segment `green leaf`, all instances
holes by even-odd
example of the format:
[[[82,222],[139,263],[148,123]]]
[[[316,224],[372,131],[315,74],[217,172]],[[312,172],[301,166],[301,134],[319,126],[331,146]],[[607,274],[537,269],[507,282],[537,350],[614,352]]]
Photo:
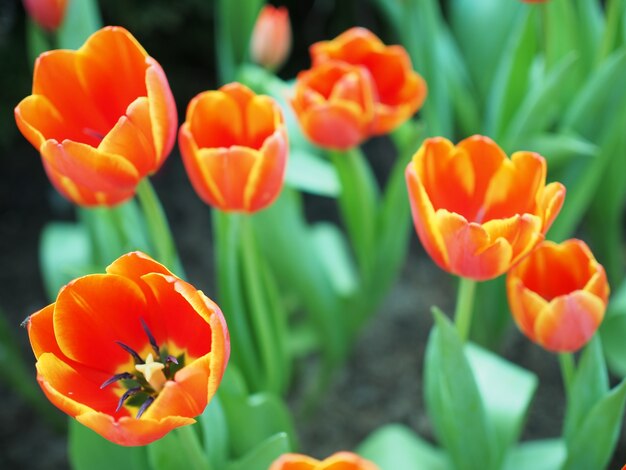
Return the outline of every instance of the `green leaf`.
[[[278,433],[268,438],[258,445],[242,458],[237,461],[230,464],[226,470],[267,470],[272,463],[274,461],[283,454],[290,452],[292,448],[290,444],[288,436],[284,433]]]
[[[456,468],[460,470],[490,470],[498,468],[496,441],[493,427],[488,419],[475,377],[463,349],[463,345],[454,327],[440,310],[433,308],[436,324],[430,334],[426,351],[424,379],[426,407],[440,441],[449,454]]]
[[[508,40],[495,76],[491,92],[488,98],[486,121],[485,125],[487,134],[492,136],[497,140],[512,118],[524,99],[529,85],[529,72],[537,50],[534,9],[526,9],[516,22]]]
[[[80,224],[55,222],[46,225],[43,230],[40,242],[40,265],[46,291],[50,300],[54,300],[60,288],[75,278],[93,271],[92,254],[89,238],[84,228]]]
[[[508,455],[504,466],[504,470],[560,470],[564,462],[567,455],[567,450],[564,441],[560,439],[550,439],[548,440],[543,440],[526,442],[511,450]]]
[[[203,413],[197,418],[202,428],[204,447],[207,457],[213,469],[220,469],[224,467],[228,459],[229,443],[229,430],[225,414],[220,401],[219,394],[216,394],[211,401]]]
[[[312,228],[311,233],[317,249],[316,251],[326,269],[326,273],[338,295],[346,297],[354,293],[358,286],[358,276],[356,268],[350,254],[348,244],[343,234],[336,226],[325,222],[315,224]]]
[[[517,150],[519,145],[529,137],[546,131],[558,112],[560,96],[563,88],[563,82],[572,71],[577,61],[577,52],[570,52],[550,70],[547,76],[532,86],[511,122],[505,134],[503,147],[508,151]]]
[[[275,395],[265,392],[247,396],[237,395],[220,390],[219,394],[228,425],[230,438],[231,455],[237,458],[245,455],[260,442],[278,433],[283,433],[287,436],[290,448],[295,448],[295,432],[290,412],[284,402]]]
[[[622,377],[626,377],[626,341],[623,340],[626,338],[626,281],[622,281],[621,285],[613,294],[609,303],[605,318],[600,328],[600,333],[607,362],[612,372]]]
[[[28,17],[26,23],[26,37],[28,57],[32,71],[34,67],[35,62],[41,53],[53,49],[51,42],[50,37],[35,21]]]
[[[298,149],[292,149],[290,155],[287,167],[285,182],[292,187],[301,191],[321,196],[332,197],[337,197],[341,191],[341,186],[334,167],[328,162],[306,151]]]
[[[378,465],[381,470],[447,470],[451,468],[449,460],[443,452],[421,438],[407,427],[399,424],[390,424],[377,429],[362,442],[357,449],[358,454]]]
[[[72,470],[108,470],[112,469],[145,470],[148,466],[146,447],[126,447],[114,444],[78,422],[74,419],[69,419],[68,455]]]
[[[528,142],[526,149],[537,152],[546,158],[550,174],[557,172],[572,162],[580,158],[592,158],[596,157],[599,150],[597,145],[576,134],[554,133],[546,133],[537,135]]]
[[[99,11],[97,0],[69,0],[64,20],[57,33],[58,47],[62,49],[77,49],[81,47],[88,37],[102,27],[102,22]]]
[[[522,430],[530,405],[538,384],[536,375],[517,366],[486,350],[468,343],[465,347],[465,354],[471,366],[489,421],[493,425],[494,433],[497,442],[498,460],[504,459],[504,454],[518,439]]]
[[[624,380],[601,400],[595,404],[576,431],[568,441],[568,456],[562,470],[585,470],[606,468],[615,448],[623,420],[624,406],[626,399],[626,380]]]
[[[125,252],[125,240],[117,224],[113,210],[106,207],[97,207],[91,208],[83,207],[79,207],[78,212],[81,222],[87,231],[92,249],[94,263],[102,270],[121,255]]]
[[[576,93],[575,98],[567,109],[560,126],[562,130],[578,133],[585,136],[595,136],[594,130],[599,128],[598,120],[602,125],[605,121],[604,117],[610,105],[609,100],[615,100],[614,91],[623,81],[626,74],[626,51],[620,50],[608,57],[588,79],[581,90]],[[597,116],[597,119],[589,119],[590,116]]]
[[[609,387],[608,375],[604,359],[600,338],[598,334],[587,345],[582,355],[571,385],[567,403],[564,427],[564,438],[570,443],[592,408],[597,403],[608,393]]]
[[[546,38],[545,43],[547,68],[549,70],[556,66],[567,56],[574,50],[578,50],[578,30],[572,0],[552,0],[545,5],[545,24]],[[561,86],[568,82],[562,81]]]
[[[146,447],[151,470],[175,470],[182,468],[193,470],[218,470],[210,466],[209,462],[200,445],[195,424],[178,428],[170,432],[163,437],[152,443]]]

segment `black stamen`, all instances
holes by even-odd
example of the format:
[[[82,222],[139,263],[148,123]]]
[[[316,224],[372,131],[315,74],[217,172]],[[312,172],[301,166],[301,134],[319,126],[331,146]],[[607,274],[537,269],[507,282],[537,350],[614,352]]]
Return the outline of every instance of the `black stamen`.
[[[142,415],[153,402],[154,402],[155,398],[152,396],[148,396],[148,397],[145,401],[141,406],[138,411],[136,418],[139,419]]]
[[[177,365],[179,364],[179,363],[176,357],[172,356],[173,355],[168,355],[166,361],[167,362],[171,362]]]
[[[115,343],[119,345],[121,347],[133,357],[136,363],[140,364],[144,364],[144,360],[140,357],[138,353],[128,346],[123,343],[119,341],[115,341]]]
[[[135,377],[132,373],[125,372],[118,374],[114,375],[105,381],[100,387],[100,389],[103,389],[109,385],[120,380],[125,379],[131,379]]]
[[[159,358],[160,354],[159,348],[157,343],[154,337],[148,327],[143,318],[140,318],[141,325],[145,332],[148,337],[150,343],[152,347],[155,352],[157,358]]]
[[[117,413],[121,408],[126,400],[132,396],[140,392],[141,392],[141,387],[135,387],[127,390],[122,396],[118,402],[118,405],[116,409]]]

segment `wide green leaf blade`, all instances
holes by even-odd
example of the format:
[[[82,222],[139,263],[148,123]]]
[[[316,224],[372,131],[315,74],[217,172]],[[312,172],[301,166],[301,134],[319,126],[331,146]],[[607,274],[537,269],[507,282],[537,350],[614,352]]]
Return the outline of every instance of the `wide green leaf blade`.
[[[607,362],[612,373],[616,374],[622,377],[626,377],[626,341],[623,340],[626,338],[626,281],[622,281],[622,283],[612,296],[603,322],[600,328],[600,333]]]
[[[378,465],[381,470],[445,470],[452,469],[449,460],[443,452],[421,438],[409,428],[399,424],[390,424],[377,429],[362,442],[357,449],[358,454]]]
[[[426,406],[437,435],[443,446],[447,451],[456,468],[460,470],[490,470],[498,468],[496,441],[493,427],[487,416],[482,398],[470,365],[464,352],[463,345],[455,329],[445,315],[435,308],[433,309],[436,323],[431,333],[427,344],[424,377]]]
[[[211,466],[203,450],[200,445],[195,425],[190,425],[176,429],[150,444],[146,448],[149,462],[151,470],[175,470],[182,468],[193,470],[218,470]]]
[[[338,295],[342,297],[347,297],[354,293],[358,286],[358,276],[357,269],[350,254],[349,247],[344,235],[335,225],[325,222],[315,224],[312,228],[311,234],[319,256],[326,270],[326,273]]]
[[[82,46],[88,37],[102,27],[102,23],[97,0],[69,0],[64,20],[57,33],[58,47],[62,49],[77,49]]]
[[[614,451],[623,421],[624,407],[626,399],[626,380],[624,380],[592,408],[576,431],[568,441],[568,456],[562,470],[578,470],[601,469],[606,468]]]
[[[564,427],[564,436],[567,442],[571,442],[576,433],[595,404],[599,402],[608,392],[609,388],[608,373],[606,369],[600,338],[597,334],[592,341],[588,343],[581,357],[572,382],[567,403]]]
[[[90,429],[82,425],[74,419],[69,419],[68,455],[71,466],[74,470],[108,470],[113,469],[144,470],[149,468],[146,447],[126,447],[115,444],[103,438]]]
[[[518,366],[503,359],[499,356],[475,345],[469,344],[465,346],[465,353],[470,365],[489,420],[493,426],[495,438],[497,442],[498,460],[502,461],[507,450],[516,443],[520,435],[531,403],[538,384],[536,375]]]
[[[525,442],[510,451],[504,465],[504,470],[560,470],[564,462],[567,455],[567,450],[564,441],[560,439],[549,439],[545,440]]]
[[[283,454],[290,452],[292,449],[289,438],[285,433],[277,433],[262,442],[240,459],[230,464],[226,470],[267,470],[272,463],[274,461]]]
[[[336,197],[340,194],[341,186],[334,167],[327,161],[306,151],[295,148],[291,150],[286,172],[285,181],[288,185],[301,191],[321,196],[332,197]]]
[[[229,456],[229,431],[225,413],[222,407],[219,395],[215,395],[203,413],[198,417],[198,421],[202,429],[204,448],[208,459],[212,467],[216,469],[224,468]]]

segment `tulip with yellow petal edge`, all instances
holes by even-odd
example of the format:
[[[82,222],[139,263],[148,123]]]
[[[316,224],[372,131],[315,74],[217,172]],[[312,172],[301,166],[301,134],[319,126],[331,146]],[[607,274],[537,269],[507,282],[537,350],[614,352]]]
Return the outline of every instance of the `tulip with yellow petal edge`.
[[[364,28],[356,27],[348,30],[332,40],[315,43],[310,48],[313,68],[329,61],[339,61],[364,68],[371,75],[374,85],[374,115],[369,131],[370,135],[381,135],[389,133],[412,116],[422,105],[427,95],[427,86],[422,77],[412,69],[411,61],[405,48],[398,45],[386,46],[376,35]]]
[[[609,296],[609,287],[604,268],[597,262],[586,244],[580,240],[572,239],[559,244],[547,241],[541,244],[507,274],[507,291],[510,309],[519,328],[526,336],[546,349],[555,352],[573,352],[581,348],[590,340],[603,319]]]
[[[353,453],[352,452],[339,452],[327,458],[323,462],[301,454],[284,454],[271,465],[269,470],[379,470],[379,467],[373,463]]]
[[[52,31],[56,30],[61,25],[66,13],[68,1],[66,0],[23,0],[24,6],[29,15],[38,25],[47,30]]]
[[[287,134],[281,110],[275,101],[268,96],[254,94],[251,90],[239,83],[231,83],[215,91],[202,92],[190,101],[187,111],[186,120],[179,130],[179,145],[187,173],[197,194],[204,202],[221,210],[251,213],[266,207],[274,201],[279,194],[283,184],[288,150]]]
[[[78,51],[56,50],[41,54],[35,64],[32,93],[15,107],[15,118],[20,131],[40,152],[46,172],[56,189],[76,204],[87,206],[103,205],[112,206],[125,201],[132,197],[140,180],[159,169],[174,145],[177,127],[177,112],[169,84],[161,67],[143,48],[129,32],[120,27],[106,27],[91,35]]]
[[[337,61],[330,61],[298,74],[291,103],[303,132],[312,142],[323,148],[339,150],[347,150],[360,144],[371,135],[370,129],[374,118],[374,86],[370,75],[364,68]]]
[[[451,273],[474,280],[492,279],[504,273],[533,249],[543,238],[564,202],[565,187],[557,182],[546,185],[546,162],[539,154],[528,152],[515,152],[509,160],[495,142],[485,136],[473,136],[455,145],[443,138],[426,139],[405,170],[415,227],[422,244],[433,260],[443,269]]]
[[[55,302],[30,316],[26,323],[31,344],[36,358],[37,380],[51,402],[78,421],[114,443],[129,446],[144,445],[162,437],[174,428],[194,423],[194,417],[200,415],[217,390],[229,358],[230,342],[225,320],[218,306],[191,285],[175,276],[163,266],[140,252],[125,254],[107,267],[106,274],[89,275],[76,279],[61,289]]]

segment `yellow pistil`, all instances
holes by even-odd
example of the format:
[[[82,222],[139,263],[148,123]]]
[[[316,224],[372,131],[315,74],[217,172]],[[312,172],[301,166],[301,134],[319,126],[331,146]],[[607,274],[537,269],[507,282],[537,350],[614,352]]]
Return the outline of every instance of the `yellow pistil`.
[[[163,372],[164,364],[154,360],[152,353],[149,353],[144,364],[138,364],[135,366],[136,370],[142,373],[146,380],[155,391],[158,392],[163,388],[167,380]]]

